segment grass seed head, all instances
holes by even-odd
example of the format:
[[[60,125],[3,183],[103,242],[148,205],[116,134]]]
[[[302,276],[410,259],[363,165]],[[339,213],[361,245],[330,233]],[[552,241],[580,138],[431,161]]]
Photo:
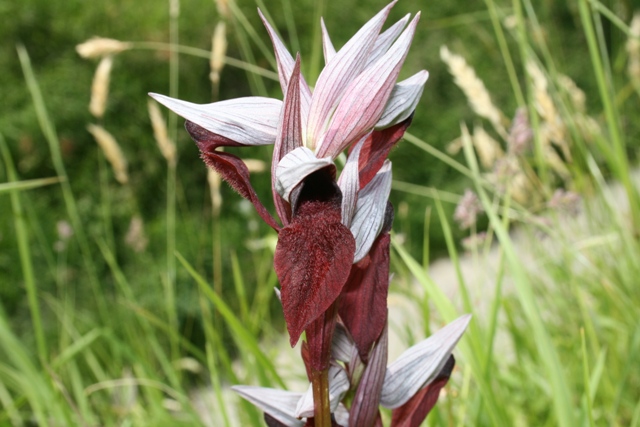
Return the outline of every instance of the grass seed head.
[[[123,42],[115,39],[94,37],[76,46],[76,50],[79,55],[85,59],[98,58],[119,53],[132,48],[132,44],[128,42]]]
[[[151,122],[157,144],[163,156],[170,165],[175,165],[176,161],[176,149],[175,145],[171,140],[168,135],[166,124],[164,119],[156,102],[152,100],[148,100],[148,109]]]
[[[227,47],[226,30],[225,22],[221,21],[216,25],[212,39],[212,47],[210,61],[210,79],[214,85],[218,85],[220,80],[220,74],[225,64],[225,59]]]
[[[496,160],[500,158],[504,155],[503,151],[499,143],[480,126],[474,126],[473,138],[472,138],[474,146],[478,155],[480,162],[484,168],[488,169],[492,168]]]
[[[640,12],[636,12],[634,15],[630,24],[630,36],[626,44],[626,50],[628,54],[628,59],[627,72],[632,81],[636,86],[640,85]]]
[[[93,124],[89,124],[87,128],[94,138],[102,150],[113,169],[116,180],[122,184],[128,183],[127,163],[126,159],[115,138],[107,131],[103,127]]]
[[[217,172],[211,168],[207,168],[207,179],[210,189],[210,194],[212,205],[213,216],[218,218],[220,211],[222,204],[222,197],[220,192],[221,178]]]
[[[91,98],[89,108],[90,113],[95,117],[99,119],[103,117],[108,99],[110,78],[110,75],[113,63],[113,56],[109,55],[102,58],[95,72],[91,90]]]
[[[463,57],[450,52],[446,46],[440,47],[440,57],[448,66],[450,72],[453,76],[456,85],[462,89],[475,113],[484,118],[490,121],[498,133],[506,139],[506,131],[504,125],[504,116],[500,110],[492,103],[490,95],[483,82],[477,76],[473,68],[468,65]]]

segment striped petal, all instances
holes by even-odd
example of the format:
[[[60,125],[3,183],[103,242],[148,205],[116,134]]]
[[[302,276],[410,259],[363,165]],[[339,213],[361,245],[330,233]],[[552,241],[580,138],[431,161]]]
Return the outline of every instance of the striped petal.
[[[392,44],[402,32],[410,18],[410,14],[407,14],[401,19],[378,36],[367,62],[366,67],[368,67],[373,64],[383,55],[384,55]]]
[[[366,61],[391,8],[395,4],[395,0],[382,10],[361,28],[336,54],[322,71],[314,88],[306,134],[307,146],[313,149],[324,131],[333,112],[340,100],[345,90],[354,79],[359,75],[366,65]]]
[[[382,115],[410,46],[420,14],[418,13],[409,25],[392,46],[378,61],[355,78],[345,90],[343,97],[337,107],[326,132],[321,136],[317,146],[318,157],[335,157],[349,145],[373,128]],[[341,54],[341,50],[336,57]]]
[[[310,174],[328,166],[333,166],[333,161],[329,158],[318,159],[311,150],[305,147],[298,147],[290,152],[280,160],[277,166],[275,176],[275,186],[276,190],[281,197],[288,202],[291,203],[290,197],[293,190]]]
[[[338,184],[342,192],[342,222],[346,227],[350,227],[355,210],[358,197],[358,190],[360,189],[359,176],[359,157],[361,149],[367,137],[363,137],[355,146],[349,155],[346,163],[339,177]]]
[[[297,418],[295,414],[296,407],[302,396],[302,393],[297,393],[284,390],[243,385],[231,386],[231,388],[242,397],[287,427],[302,427],[305,423]]]
[[[280,100],[262,97],[248,97],[222,101],[214,103],[201,105],[179,100],[155,93],[148,94],[157,101],[184,118],[214,134],[222,136],[240,145],[268,145],[274,143],[277,135],[277,128],[282,104]]]
[[[289,80],[293,73],[295,66],[295,62],[292,56],[278,36],[276,32],[266,19],[259,8],[258,10],[259,14],[268,32],[272,42],[278,67],[278,74],[283,94],[286,94],[289,84]],[[311,100],[311,91],[303,76],[301,75],[298,89],[300,92],[300,99],[302,119],[302,123],[307,123]]]
[[[387,160],[380,169],[376,175],[367,186],[362,189],[359,194],[355,214],[351,224],[350,229],[356,241],[356,250],[353,263],[356,263],[366,256],[382,228],[384,222],[386,210],[386,203],[390,195],[392,174],[391,173],[391,162]]]
[[[405,351],[394,363],[387,367],[380,403],[386,407],[392,409],[399,407],[408,401],[423,387],[427,385],[436,378],[446,364],[453,349],[463,334],[471,319],[471,315],[464,315],[449,324],[428,338]]]
[[[324,18],[321,18],[322,42],[323,40],[323,52],[325,60],[325,64],[328,64],[331,59],[336,55],[336,51],[332,43],[324,22]]]
[[[379,120],[376,124],[376,129],[383,129],[392,126],[405,120],[413,113],[419,101],[429,74],[426,70],[423,70],[395,85],[383,112]]]
[[[284,101],[284,107],[282,108],[280,122],[278,126],[278,135],[274,147],[271,170],[272,178],[275,177],[278,163],[288,153],[301,146],[301,99],[299,87],[301,79],[300,68],[300,59],[298,55],[296,60],[285,96]],[[276,189],[276,180],[272,179],[272,193],[276,210],[281,220],[285,226],[290,222],[291,216],[291,209],[289,203],[280,196]]]

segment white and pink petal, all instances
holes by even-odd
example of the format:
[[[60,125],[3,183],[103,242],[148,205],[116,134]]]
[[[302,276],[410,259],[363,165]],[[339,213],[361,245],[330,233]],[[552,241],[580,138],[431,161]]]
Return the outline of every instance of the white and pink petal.
[[[239,385],[230,387],[242,397],[281,423],[288,427],[302,427],[305,423],[296,417],[295,413],[297,405],[303,394],[283,390],[253,386]]]
[[[279,195],[285,200],[290,203],[291,192],[310,174],[326,167],[331,166],[335,167],[331,158],[317,158],[311,150],[305,147],[298,147],[290,152],[281,159],[277,166],[275,176],[275,188]]]
[[[324,131],[331,116],[343,95],[345,90],[357,76],[361,73],[365,66],[371,50],[390,11],[395,2],[392,2],[369,21],[340,49],[322,71],[319,76],[314,89],[306,132],[307,146],[314,149]]]
[[[264,97],[249,97],[232,99],[209,104],[197,104],[150,92],[151,97],[177,114],[212,133],[222,136],[241,145],[268,145],[274,143],[277,135],[277,127],[282,106],[282,101]]]
[[[366,256],[382,228],[385,217],[387,202],[390,194],[392,177],[391,168],[391,162],[386,160],[383,165],[375,176],[359,193],[354,216],[350,226],[350,229],[356,241],[356,251],[354,255],[354,263],[356,263]]]
[[[394,125],[401,122],[409,117],[416,108],[421,96],[426,82],[430,74],[425,70],[423,70],[396,84],[391,93],[381,117],[374,128],[379,129],[383,129]]]
[[[316,150],[318,157],[330,156],[335,158],[339,153],[374,127],[382,115],[410,46],[420,14],[418,13],[409,25],[392,46],[376,63],[365,70],[352,81],[346,89],[342,98],[337,106],[326,131],[319,138]]]
[[[406,350],[397,360],[387,367],[380,402],[383,407],[393,409],[401,406],[414,396],[419,390],[427,385],[437,377],[448,360],[451,353],[466,329],[471,319],[471,315],[467,314],[458,318],[423,341]]]

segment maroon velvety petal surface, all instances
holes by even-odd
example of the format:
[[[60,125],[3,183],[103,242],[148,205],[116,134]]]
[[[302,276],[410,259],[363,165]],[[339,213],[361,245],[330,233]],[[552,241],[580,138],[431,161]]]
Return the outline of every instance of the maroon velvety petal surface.
[[[291,223],[280,230],[274,260],[275,269],[281,285],[281,293],[284,316],[290,336],[290,342],[293,347],[302,333],[310,324],[329,308],[338,297],[349,275],[355,251],[355,241],[349,229],[341,224],[341,195],[329,170],[321,170],[310,175],[306,178],[296,199]]]
[[[243,197],[252,202],[258,213],[268,225],[278,231],[280,227],[275,220],[260,201],[250,182],[250,174],[248,169],[242,160],[233,154],[215,150],[220,146],[239,146],[241,145],[229,139],[213,133],[191,122],[187,121],[185,127],[200,149],[202,158],[208,166],[216,170],[229,185]]]
[[[419,427],[436,403],[438,399],[441,389],[446,385],[456,362],[452,354],[436,379],[417,393],[408,401],[404,405],[392,411],[392,418],[391,427]]]

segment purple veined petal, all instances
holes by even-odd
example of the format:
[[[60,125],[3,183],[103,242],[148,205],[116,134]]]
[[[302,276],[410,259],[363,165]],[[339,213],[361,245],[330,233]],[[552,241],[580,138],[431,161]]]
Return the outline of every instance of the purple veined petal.
[[[274,147],[271,170],[272,182],[272,192],[277,213],[281,220],[284,226],[289,224],[291,217],[291,210],[289,205],[277,192],[275,179],[277,166],[282,158],[291,151],[301,146],[301,98],[299,89],[301,80],[300,67],[300,58],[298,54],[296,60],[285,96],[278,129],[277,136]]]
[[[316,151],[319,157],[335,157],[351,143],[373,128],[380,118],[383,112],[408,51],[421,13],[418,13],[392,46],[377,62],[365,70],[349,84],[333,115],[327,130],[318,140]]]
[[[335,418],[335,420],[338,425],[346,427],[349,426],[349,411],[341,402],[336,409],[333,414]]]
[[[380,232],[384,221],[387,201],[390,193],[392,176],[391,169],[391,162],[386,160],[374,178],[359,193],[355,212],[351,224],[350,229],[356,241],[356,251],[354,255],[354,263],[358,262],[367,255],[373,243]]]
[[[322,42],[323,40],[323,51],[325,62],[327,65],[331,59],[336,55],[336,51],[332,43],[324,22],[324,18],[321,18]]]
[[[283,94],[285,94],[289,85],[289,78],[292,76],[295,65],[295,61],[273,28],[266,19],[259,8],[258,12],[268,32],[272,42],[278,67],[278,74]],[[311,101],[311,91],[303,76],[300,74],[300,81],[299,85],[302,120],[303,125],[307,123]]]
[[[295,414],[296,407],[302,396],[302,393],[297,393],[284,390],[242,385],[231,386],[231,388],[242,397],[283,424],[288,427],[302,427],[305,423],[298,419]]]
[[[333,112],[343,95],[344,91],[348,86],[364,68],[366,61],[391,8],[397,0],[388,5],[368,22],[340,49],[319,75],[313,94],[306,131],[306,145],[314,150],[321,135],[324,131]]]
[[[335,412],[345,393],[349,390],[350,386],[349,380],[346,371],[340,365],[331,365],[329,368],[329,396],[331,412]],[[307,391],[299,400],[295,413],[298,418],[307,417],[313,417],[314,413],[313,391],[311,385],[310,385]]]
[[[439,373],[447,361],[452,351],[467,327],[471,319],[471,315],[467,314],[460,317],[447,325],[425,340],[408,349],[393,363],[387,367],[380,403],[385,407],[392,409],[399,407],[405,403],[423,387],[429,384]]]
[[[280,160],[276,168],[275,179],[275,189],[282,198],[290,203],[290,196],[292,191],[310,174],[326,167],[334,165],[331,158],[317,158],[310,149],[303,147],[298,147],[290,152]]]
[[[410,18],[410,14],[408,14],[379,35],[368,59],[365,68],[367,68],[374,63],[383,55],[384,55],[389,48],[403,30]]]
[[[261,97],[249,97],[227,100],[214,103],[201,105],[168,97],[160,94],[150,93],[149,95],[157,101],[184,118],[215,134],[220,135],[241,145],[266,145],[274,143],[277,135],[277,127],[282,106],[282,102],[276,99]]]
[[[385,375],[385,368],[387,363],[388,351],[388,326],[385,326],[378,341],[372,351],[371,356],[362,376],[354,397],[350,411],[351,426],[373,426],[379,411],[379,401]]]
[[[337,322],[332,341],[332,356],[335,360],[347,363],[350,361],[354,353],[358,353],[355,344],[349,335],[345,327],[341,324]]]
[[[419,101],[429,74],[426,70],[422,70],[414,75],[398,83],[394,87],[380,119],[376,124],[376,129],[381,129],[389,127],[401,122],[409,117],[415,109]]]
[[[347,227],[351,226],[352,219],[355,211],[358,198],[359,182],[359,155],[362,147],[368,135],[365,135],[354,147],[347,160],[338,180],[338,185],[342,192],[342,224]]]

